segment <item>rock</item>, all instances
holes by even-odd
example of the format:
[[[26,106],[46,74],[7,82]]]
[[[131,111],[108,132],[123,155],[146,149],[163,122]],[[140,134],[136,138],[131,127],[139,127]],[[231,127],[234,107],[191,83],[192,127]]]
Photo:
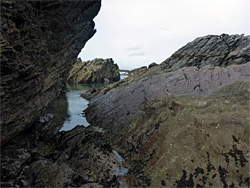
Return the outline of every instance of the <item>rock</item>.
[[[167,69],[176,70],[183,67],[192,66],[196,66],[200,67],[208,65],[219,66],[226,66],[234,64],[243,64],[250,61],[250,36],[238,35],[231,35],[223,34],[219,36],[215,35],[209,35],[204,37],[200,37],[189,43],[174,53],[171,57],[164,61],[161,65],[162,68]]]
[[[91,124],[102,128],[106,133],[105,138],[111,142],[123,157],[129,170],[129,186],[134,187],[206,187],[210,186],[217,187],[249,186],[248,164],[250,160],[249,153],[249,112],[248,105],[250,88],[249,36],[227,35],[221,36],[209,36],[197,39],[180,50],[159,66],[139,69],[138,73],[116,83],[89,93],[90,102],[89,107],[85,110],[87,119]],[[201,59],[197,59],[197,54],[203,55]],[[229,46],[228,50],[225,54],[225,46]]]
[[[147,72],[147,66],[143,66],[139,68],[137,68],[132,70],[131,73],[134,75],[139,75],[145,72],[146,70]]]
[[[120,79],[120,75],[118,65],[113,63],[115,62],[111,59],[95,59],[91,61],[82,62],[79,58],[78,61],[73,67],[70,72],[68,79],[68,81],[75,83],[89,83],[87,84],[94,83],[110,83],[121,80]]]
[[[93,18],[97,15],[101,5],[100,1],[27,1],[17,1],[19,0],[5,1],[1,1],[1,35],[0,39],[1,43],[1,143],[5,143],[18,134],[32,125],[39,117],[43,109],[54,99],[59,95],[65,84],[71,66],[75,63],[77,56],[86,43],[95,33]]]
[[[240,65],[232,65],[226,68],[206,66],[199,69],[196,67],[191,67],[183,68],[173,72],[169,72],[154,76],[150,78],[134,82],[124,86],[117,87],[108,91],[106,94],[100,92],[95,94],[94,98],[92,98],[87,109],[85,110],[87,119],[92,125],[96,125],[109,130],[115,131],[129,124],[138,114],[141,109],[150,101],[164,97],[168,95],[193,95],[208,96],[222,87],[237,81],[249,81],[250,75],[249,71],[250,69],[250,61],[249,63]]]
[[[250,37],[241,35],[209,36],[197,39],[183,47],[175,53],[167,60],[163,62],[160,66],[155,66],[149,69],[145,67],[133,70],[134,75],[113,85],[107,87],[90,94],[86,92],[85,96],[89,94],[88,98],[91,99],[89,106],[86,110],[86,115],[87,119],[91,124],[101,126],[108,129],[115,130],[127,125],[137,116],[139,111],[144,108],[145,104],[150,101],[169,95],[193,95],[208,96],[217,90],[224,86],[232,83],[236,81],[250,81],[250,76],[249,72],[250,68],[250,61],[246,63],[249,59],[250,41]],[[223,62],[221,56],[225,57],[224,46],[229,46],[227,56],[224,60],[227,62]],[[188,67],[195,64],[181,63],[188,58],[190,62],[196,60],[196,66]],[[197,54],[203,54],[201,61],[196,58]],[[215,66],[216,62],[220,62],[221,67]],[[233,59],[232,54],[237,54]],[[231,61],[227,63],[228,62],[231,57]],[[184,67],[181,69],[177,68]]]
[[[112,141],[115,145],[120,147],[119,151],[123,155],[130,170],[130,180],[129,185],[132,187],[136,186],[161,187],[163,180],[166,187],[198,187],[202,186],[207,187],[229,187],[233,185],[236,187],[247,187],[249,183],[249,163],[250,159],[249,152],[249,122],[248,118],[249,114],[248,106],[250,88],[249,83],[237,82],[230,85],[223,87],[210,97],[186,96],[175,97],[169,96],[148,103],[136,119],[123,129],[120,129],[112,139]]]
[[[149,69],[155,66],[158,66],[158,64],[154,62],[152,63],[148,66]]]
[[[51,161],[52,160],[42,159],[44,160],[39,160],[33,163],[32,164],[28,170],[27,168],[24,173],[29,182],[28,185],[33,185],[36,187],[61,187],[65,186],[69,182],[70,182],[74,172],[70,167],[70,166],[64,163],[60,163]]]
[[[124,169],[123,165],[116,157],[111,146],[110,142],[104,139],[104,131],[97,127],[92,127],[86,128],[83,126],[78,126],[70,131],[62,132],[55,135],[51,139],[42,137],[46,137],[46,135],[34,135],[39,133],[32,128],[32,132],[24,132],[16,137],[15,140],[8,143],[1,148],[1,173],[1,182],[8,182],[12,181],[12,186],[17,187],[21,187],[25,186],[30,187],[86,187],[93,185],[99,185],[102,187],[112,187],[114,184],[118,186],[122,183],[119,183],[120,180],[126,183],[126,181],[124,177],[118,174],[117,169]]]

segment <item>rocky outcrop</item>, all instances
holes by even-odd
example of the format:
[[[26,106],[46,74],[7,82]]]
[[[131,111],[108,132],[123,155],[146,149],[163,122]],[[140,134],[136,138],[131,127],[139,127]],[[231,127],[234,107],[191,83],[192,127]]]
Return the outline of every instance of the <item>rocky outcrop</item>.
[[[231,35],[223,34],[219,36],[215,35],[210,35],[203,37],[198,38],[191,42],[186,45],[173,54],[171,57],[164,61],[161,65],[162,68],[167,69],[176,70],[180,68],[190,66],[194,66],[201,67],[206,65],[221,66],[227,66],[233,64],[242,64],[250,61],[250,36],[238,35]]]
[[[69,71],[77,56],[88,40],[93,36],[95,32],[93,19],[97,14],[100,8],[100,1],[29,1],[5,0],[1,2],[1,105],[1,142],[5,143],[19,133],[31,126],[34,121],[38,119],[42,111],[53,99],[59,95],[65,83]]]
[[[250,90],[249,83],[237,82],[222,88],[209,97],[187,96],[174,97],[169,96],[147,103],[142,111],[133,122],[123,129],[116,133],[117,135],[112,140],[115,145],[120,148],[120,152],[125,159],[130,170],[129,178],[131,187],[238,187],[248,187],[250,182],[249,171],[250,154],[249,151],[250,142],[249,144],[249,94]]]
[[[113,130],[117,130],[129,124],[138,114],[141,109],[150,101],[164,97],[168,95],[193,95],[208,96],[220,88],[236,81],[249,81],[250,75],[250,62],[242,65],[232,65],[226,68],[206,66],[199,69],[196,67],[191,67],[183,68],[173,72],[168,72],[160,75],[156,75],[149,79],[142,80],[128,84],[109,91],[104,96],[101,92],[94,97],[90,102],[89,106],[86,111],[87,116],[87,120],[95,125],[101,126],[101,127]]]
[[[93,128],[85,128],[82,126],[77,126],[72,130],[67,132],[57,133],[49,138],[48,135],[44,135],[33,129],[22,133],[16,137],[16,139],[10,142],[1,149],[2,154],[1,161],[1,187],[82,187],[111,187],[118,186],[126,182],[119,172],[120,169],[124,168],[122,163],[117,158],[117,157],[113,151],[110,143],[103,138],[103,134],[106,134],[101,130],[97,130]]]
[[[159,66],[155,66],[149,69],[145,68],[140,68],[134,72],[138,72],[126,80],[103,89],[96,92],[91,92],[89,98],[93,98],[92,99],[86,112],[88,121],[96,125],[99,125],[105,128],[118,129],[129,124],[138,114],[139,111],[144,108],[146,103],[156,99],[161,98],[167,95],[193,95],[208,96],[220,88],[236,81],[250,81],[250,62],[246,63],[249,59],[250,49],[250,37],[237,35],[227,36],[221,35],[223,36],[208,36],[203,38],[199,38],[188,44],[179,50]],[[214,53],[210,52],[213,48],[210,46],[216,47],[216,42],[219,46],[221,45],[226,46],[234,44],[228,56],[225,60],[232,56],[232,54],[239,54],[235,56],[235,60],[231,59],[230,63],[221,63],[222,66],[231,65],[227,67],[219,66],[208,65],[212,58],[216,63],[215,59],[224,56],[225,50],[224,48],[218,48]],[[200,63],[197,59],[197,66],[188,67],[190,63],[182,64],[180,57],[189,58],[192,63],[197,54],[203,53],[205,55],[204,49],[211,49],[205,58]],[[173,64],[172,67],[166,68],[166,62],[172,62],[174,61],[187,67],[180,69],[175,68],[181,66]],[[193,56],[187,56],[187,50],[192,52]],[[212,40],[210,42],[203,44],[208,39]],[[228,39],[225,43],[224,38]],[[182,54],[179,56],[175,56],[177,54]],[[203,49],[199,47],[203,45]],[[176,70],[171,72],[172,69]]]
[[[90,104],[86,111],[87,120],[93,125],[99,126],[108,132],[107,137],[124,157],[129,170],[128,178],[130,187],[158,187],[162,186],[171,187],[229,187],[248,186],[250,178],[248,173],[249,159],[249,106],[250,64],[249,57],[250,36],[229,35],[220,36],[209,36],[197,39],[182,48],[159,66],[141,69],[138,73],[105,88],[89,92]],[[197,59],[198,54],[203,54],[202,59]],[[225,52],[225,46],[230,46],[229,51]]]
[[[119,67],[114,62],[112,59],[95,59],[91,61],[82,62],[81,59],[78,59],[77,63],[74,65],[70,72],[68,79],[69,82],[78,83],[89,83],[87,84],[94,83],[111,83],[117,81],[121,80],[120,79]]]

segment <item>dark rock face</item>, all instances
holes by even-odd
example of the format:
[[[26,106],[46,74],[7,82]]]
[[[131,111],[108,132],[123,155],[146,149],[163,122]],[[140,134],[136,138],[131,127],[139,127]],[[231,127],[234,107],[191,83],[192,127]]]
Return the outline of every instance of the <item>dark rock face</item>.
[[[151,68],[158,65],[158,64],[154,62],[150,64],[149,64],[148,68]]]
[[[85,128],[82,126],[77,126],[72,130],[67,132],[57,133],[49,138],[48,135],[42,135],[35,129],[29,130],[32,132],[23,132],[10,142],[3,146],[2,150],[1,165],[1,187],[69,187],[78,187],[92,185],[95,187],[111,187],[120,185],[121,180],[125,182],[124,178],[118,174],[118,170],[123,167],[122,163],[118,161],[112,150],[111,144],[103,138],[103,134],[106,134],[101,130],[96,130],[93,128]]]
[[[227,66],[233,64],[242,64],[250,61],[250,36],[236,35],[231,35],[223,34],[219,36],[215,35],[210,35],[203,37],[198,38],[191,42],[186,45],[174,53],[171,57],[164,61],[161,65],[162,68],[167,69],[176,70],[183,67],[192,66],[196,66],[201,67],[206,65],[223,66]]]
[[[97,15],[100,8],[100,1],[19,1],[15,0],[9,1],[5,0],[1,2],[1,100],[1,142],[4,143],[22,131],[28,128],[39,116],[41,112],[54,98],[58,96],[65,83],[68,72],[75,61],[77,56],[86,43],[95,34],[93,18]]]
[[[79,58],[78,61],[73,67],[70,72],[68,79],[68,81],[75,83],[110,83],[121,80],[120,79],[120,77],[119,68],[117,64],[114,64],[114,61],[111,59],[98,59],[98,58],[91,61],[82,62]]]

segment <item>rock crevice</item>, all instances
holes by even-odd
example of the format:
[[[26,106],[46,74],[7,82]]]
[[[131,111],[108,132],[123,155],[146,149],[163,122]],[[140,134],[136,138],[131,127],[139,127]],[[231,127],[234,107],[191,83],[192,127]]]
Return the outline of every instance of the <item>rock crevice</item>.
[[[65,83],[69,71],[77,56],[86,43],[95,33],[93,18],[97,15],[101,5],[100,1],[95,0],[85,1],[21,1],[13,0],[9,1],[5,0],[1,2],[1,83],[1,142],[5,143],[16,135],[30,126],[37,120],[43,110],[53,99],[59,95]]]

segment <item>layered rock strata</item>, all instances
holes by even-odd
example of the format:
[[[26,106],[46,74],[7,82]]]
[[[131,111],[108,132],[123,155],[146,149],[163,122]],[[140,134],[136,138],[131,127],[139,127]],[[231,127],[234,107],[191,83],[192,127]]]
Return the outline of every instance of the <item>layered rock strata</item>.
[[[183,47],[159,66],[153,66],[103,89],[89,92],[90,105],[86,112],[88,121],[93,125],[100,126],[109,132],[106,138],[110,140],[125,159],[129,168],[129,173],[127,177],[131,186],[150,187],[206,187],[210,186],[219,187],[249,186],[250,177],[248,173],[249,159],[249,106],[250,64],[249,60],[250,48],[250,37],[239,35],[222,35],[220,36],[209,36],[197,39]],[[197,59],[198,54],[203,54],[202,59]],[[224,49],[229,46],[228,51]]]
[[[53,99],[59,95],[65,83],[69,71],[77,56],[88,40],[93,36],[95,32],[93,19],[97,14],[100,8],[100,1],[95,0],[85,1],[29,1],[5,0],[1,2],[1,105],[1,142],[5,143],[19,133],[31,126],[34,121],[38,119],[42,111]]]
[[[120,130],[113,139],[113,143],[120,149],[125,159],[130,170],[128,177],[129,183],[131,187],[139,186],[140,187],[248,187],[250,183],[249,168],[250,157],[249,128],[249,94],[250,90],[249,83],[237,82],[221,88],[209,97],[189,96],[188,95],[177,97],[169,96],[155,100],[145,105],[145,107],[135,120],[126,127]]]
[[[250,77],[250,61],[248,63],[250,51],[250,37],[237,35],[228,36],[223,35],[221,36],[208,36],[203,38],[199,38],[188,44],[176,52],[167,60],[163,62],[160,66],[156,66],[149,69],[143,68],[140,72],[129,78],[113,85],[114,89],[110,88],[110,86],[100,91],[89,93],[91,95],[87,97],[92,99],[86,112],[88,121],[105,128],[118,129],[129,124],[138,114],[147,102],[169,95],[182,95],[186,94],[193,95],[208,96],[220,88],[236,81],[249,81]],[[225,56],[225,48],[219,47],[221,45],[224,47],[229,45],[234,44],[228,54],[226,59],[231,59],[230,63],[222,63],[220,64],[226,66],[214,66],[217,62],[222,61],[220,57]],[[203,60],[195,62],[200,66],[190,66],[196,57],[196,54],[202,54],[204,55]],[[176,62],[172,67],[166,68],[167,62],[172,62]],[[210,50],[218,44],[216,51]],[[206,55],[203,49],[210,49]],[[175,67],[180,67],[183,66],[188,66],[175,70]],[[209,38],[211,41],[204,44]],[[178,58],[182,56],[184,60]],[[224,38],[228,39],[226,43]],[[186,60],[190,58],[190,62]],[[232,54],[235,54],[234,59]]]
[[[90,84],[97,83],[110,83],[121,80],[120,79],[120,74],[118,65],[114,63],[113,59],[102,59],[98,58],[91,61],[82,62],[79,58],[76,64],[75,64],[71,70],[67,80],[70,82],[77,83],[82,83],[86,84],[86,83]]]
[[[222,66],[226,66],[234,64],[243,64],[250,61],[250,55],[249,57],[250,47],[250,36],[238,35],[233,35],[223,34],[218,36],[216,35],[209,35],[204,37],[200,37],[191,42],[187,44],[176,52],[169,58],[162,63],[161,66],[162,68],[167,69],[176,70],[180,68],[190,66],[194,66],[201,67],[207,65]]]

